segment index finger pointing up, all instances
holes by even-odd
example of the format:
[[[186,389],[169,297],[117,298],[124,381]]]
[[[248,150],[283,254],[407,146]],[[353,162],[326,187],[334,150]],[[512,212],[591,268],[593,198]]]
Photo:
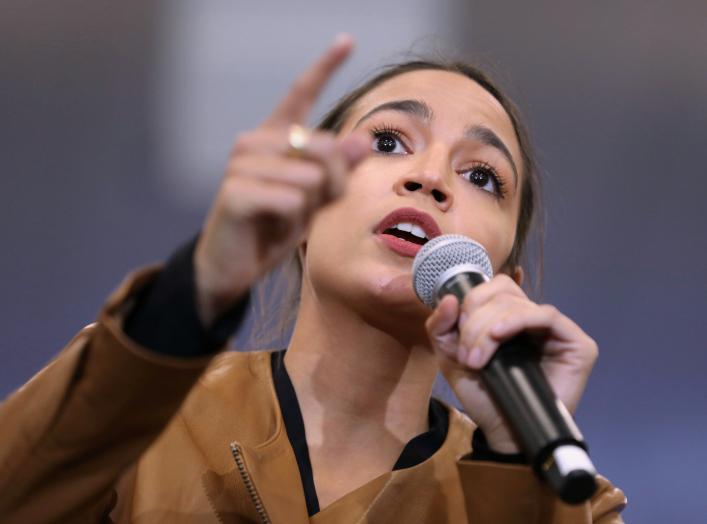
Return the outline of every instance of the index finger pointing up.
[[[265,122],[265,125],[285,126],[296,123],[304,123],[312,107],[326,84],[332,75],[348,56],[353,47],[353,40],[349,35],[343,34],[338,36],[330,48],[299,77],[294,82],[284,98]]]

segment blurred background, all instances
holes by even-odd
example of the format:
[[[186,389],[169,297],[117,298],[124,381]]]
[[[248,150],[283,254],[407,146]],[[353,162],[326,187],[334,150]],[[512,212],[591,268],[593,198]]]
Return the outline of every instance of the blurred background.
[[[0,397],[9,394],[48,361],[82,326],[92,321],[106,296],[131,269],[163,258],[198,230],[219,182],[233,136],[256,125],[268,113],[293,78],[339,31],[351,32],[359,44],[355,55],[329,87],[314,115],[319,115],[345,90],[357,84],[373,68],[405,56],[408,51],[465,57],[487,66],[519,103],[529,122],[544,172],[547,214],[544,301],[556,304],[598,341],[602,352],[578,416],[598,469],[626,491],[630,504],[623,517],[630,522],[705,522],[707,499],[701,470],[707,462],[707,384],[707,347],[698,330],[707,309],[707,146],[707,4],[704,0],[595,2],[420,0],[359,1],[352,3],[203,0],[191,1],[1,0],[0,5],[0,327]]]

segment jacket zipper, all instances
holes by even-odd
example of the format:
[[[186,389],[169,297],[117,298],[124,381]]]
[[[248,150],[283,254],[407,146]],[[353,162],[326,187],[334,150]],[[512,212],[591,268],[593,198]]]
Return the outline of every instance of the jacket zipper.
[[[237,465],[241,477],[258,514],[262,524],[271,524],[270,520],[259,496],[255,488],[255,486],[246,468],[244,459],[239,446],[234,443],[230,444],[231,451]]]

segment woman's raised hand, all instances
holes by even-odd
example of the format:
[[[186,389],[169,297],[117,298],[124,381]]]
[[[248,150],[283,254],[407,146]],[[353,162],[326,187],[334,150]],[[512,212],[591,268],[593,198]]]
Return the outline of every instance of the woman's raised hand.
[[[240,135],[235,142],[221,186],[207,218],[196,248],[194,264],[199,315],[204,325],[208,325],[252,286],[255,280],[273,268],[300,243],[314,212],[342,194],[349,171],[365,157],[370,149],[370,142],[363,136],[353,134],[340,140],[331,132],[309,131],[302,127],[320,93],[332,75],[348,56],[353,46],[351,38],[345,35],[339,37],[326,52],[297,79],[275,110],[257,129]]]
[[[530,301],[520,287],[508,275],[500,274],[489,281],[473,288],[466,296],[461,307],[454,296],[446,296],[425,323],[429,338],[440,360],[443,373],[465,410],[483,431],[491,448],[499,452],[517,452],[518,448],[506,423],[481,382],[479,372],[493,355],[501,343],[524,331],[535,337],[542,350],[541,366],[554,392],[571,413],[575,411],[598,353],[597,345],[579,326],[551,305],[540,305]]]

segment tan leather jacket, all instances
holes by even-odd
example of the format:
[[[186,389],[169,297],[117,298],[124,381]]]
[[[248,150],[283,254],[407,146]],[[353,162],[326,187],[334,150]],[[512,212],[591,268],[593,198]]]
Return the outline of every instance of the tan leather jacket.
[[[602,477],[599,490],[590,503],[574,507],[564,505],[542,486],[527,467],[458,460],[469,451],[474,424],[465,415],[450,407],[448,435],[440,450],[421,464],[381,475],[308,518],[296,460],[286,434],[273,386],[268,353],[224,353],[213,359],[176,359],[157,355],[129,340],[120,328],[132,296],[158,271],[154,268],[132,275],[110,298],[97,323],[82,330],[55,360],[0,406],[0,425],[3,437],[0,446],[0,523],[80,522],[199,523],[469,523],[618,523],[626,497]]]

